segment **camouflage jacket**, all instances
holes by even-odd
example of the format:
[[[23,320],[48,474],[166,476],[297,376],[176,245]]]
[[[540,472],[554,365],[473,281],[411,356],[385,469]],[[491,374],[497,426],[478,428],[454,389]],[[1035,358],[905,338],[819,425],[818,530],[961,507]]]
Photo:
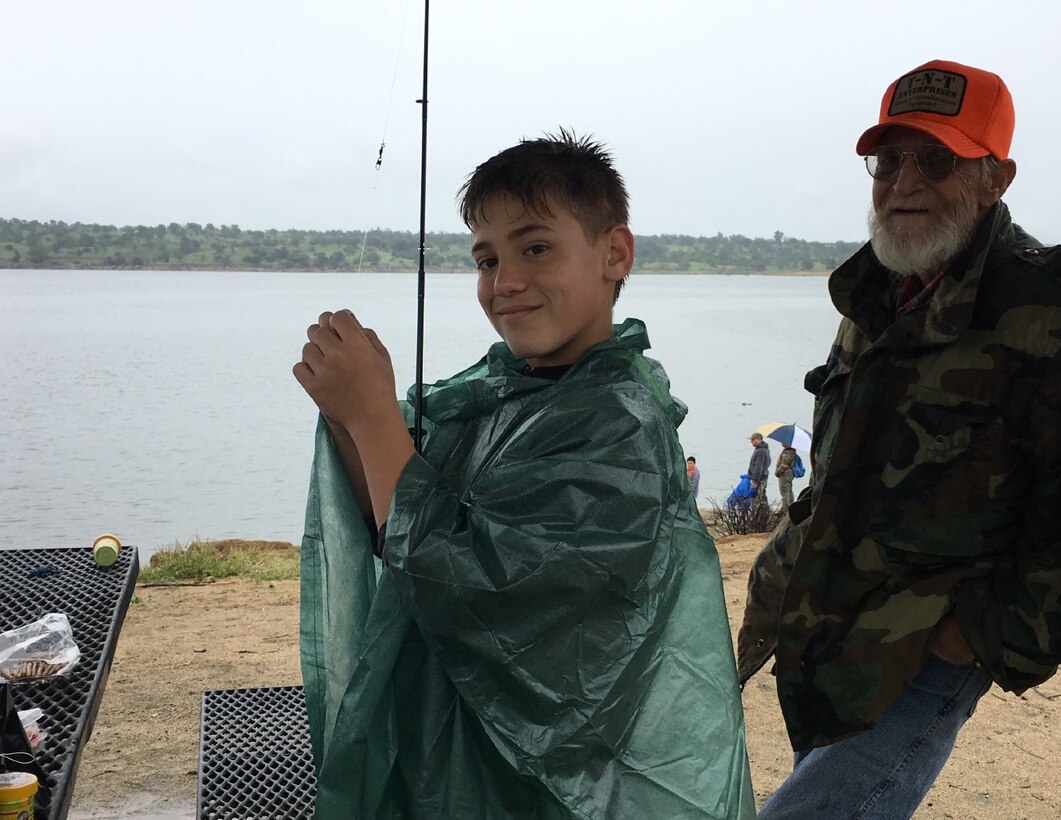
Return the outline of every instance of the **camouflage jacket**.
[[[922,668],[941,618],[953,612],[978,661],[1003,689],[1020,692],[1052,676],[1061,655],[1061,248],[1044,248],[1011,222],[1006,205],[998,203],[979,228],[965,262],[951,269],[927,304],[894,319],[894,283],[866,245],[832,274],[829,285],[832,299],[843,318],[826,363],[808,373],[804,384],[815,396],[811,482],[764,546],[750,574],[748,601],[738,643],[739,673],[743,684],[775,654],[778,695],[794,749],[824,745],[872,727],[884,709]]]
[[[782,477],[787,474],[791,477],[793,465],[794,465],[797,453],[795,449],[784,447],[779,455],[774,473],[778,477]]]

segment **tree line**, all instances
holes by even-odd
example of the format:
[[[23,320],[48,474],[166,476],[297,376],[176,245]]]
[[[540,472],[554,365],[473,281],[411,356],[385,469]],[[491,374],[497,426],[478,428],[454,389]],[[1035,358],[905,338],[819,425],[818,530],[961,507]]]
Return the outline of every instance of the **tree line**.
[[[311,271],[416,271],[419,264],[419,238],[416,232],[375,229],[366,231],[260,230],[244,230],[238,226],[189,223],[148,226],[119,226],[0,218],[0,268],[81,269],[199,269]],[[644,272],[733,273],[810,272],[831,270],[857,249],[860,242],[815,242],[792,238],[776,230],[771,238],[752,238],[741,235],[692,236],[673,234],[636,236],[636,270]],[[425,266],[428,271],[474,271],[468,233],[431,232],[425,239]]]

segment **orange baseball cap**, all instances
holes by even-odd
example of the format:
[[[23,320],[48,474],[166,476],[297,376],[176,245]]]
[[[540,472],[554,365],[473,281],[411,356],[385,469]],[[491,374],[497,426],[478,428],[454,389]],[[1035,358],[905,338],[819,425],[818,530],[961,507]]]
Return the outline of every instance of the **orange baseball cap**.
[[[857,142],[856,153],[866,155],[880,144],[884,131],[891,126],[904,126],[929,134],[961,158],[976,158],[991,155],[1000,160],[1007,159],[1014,129],[1015,117],[1012,98],[1004,82],[996,74],[950,61],[933,60],[900,77],[889,86],[882,99],[878,124],[865,131]]]

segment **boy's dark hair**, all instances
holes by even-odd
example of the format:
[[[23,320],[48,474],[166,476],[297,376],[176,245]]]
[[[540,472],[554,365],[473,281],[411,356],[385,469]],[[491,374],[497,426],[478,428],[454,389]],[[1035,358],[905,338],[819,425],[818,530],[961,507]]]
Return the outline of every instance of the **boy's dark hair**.
[[[495,195],[509,195],[528,210],[552,217],[549,200],[570,210],[579,221],[588,239],[592,241],[616,225],[625,225],[629,222],[628,197],[622,177],[615,169],[611,157],[600,144],[588,136],[581,138],[561,127],[559,134],[545,134],[542,138],[531,140],[523,139],[516,145],[502,151],[478,166],[458,192],[459,209],[464,223],[471,229],[481,218],[488,200]],[[616,287],[616,299],[624,283],[619,281]]]

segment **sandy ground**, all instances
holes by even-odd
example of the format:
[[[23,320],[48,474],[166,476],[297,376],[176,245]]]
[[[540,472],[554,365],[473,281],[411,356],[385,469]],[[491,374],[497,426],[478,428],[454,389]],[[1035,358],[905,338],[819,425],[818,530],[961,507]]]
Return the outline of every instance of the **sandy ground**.
[[[300,684],[297,643],[298,586],[296,581],[265,583],[230,581],[197,586],[141,587],[126,619],[91,741],[85,747],[72,801],[71,820],[172,819],[195,817],[201,691],[211,689]],[[992,688],[961,735],[954,754],[916,816],[920,820],[983,818],[990,820],[1061,818],[1061,682],[1057,678],[1019,698]],[[744,697],[754,786],[760,801],[788,775],[791,758],[770,675],[763,671],[747,685]],[[719,545],[731,622],[736,628],[744,601],[746,573],[762,540],[759,536],[721,539]]]

